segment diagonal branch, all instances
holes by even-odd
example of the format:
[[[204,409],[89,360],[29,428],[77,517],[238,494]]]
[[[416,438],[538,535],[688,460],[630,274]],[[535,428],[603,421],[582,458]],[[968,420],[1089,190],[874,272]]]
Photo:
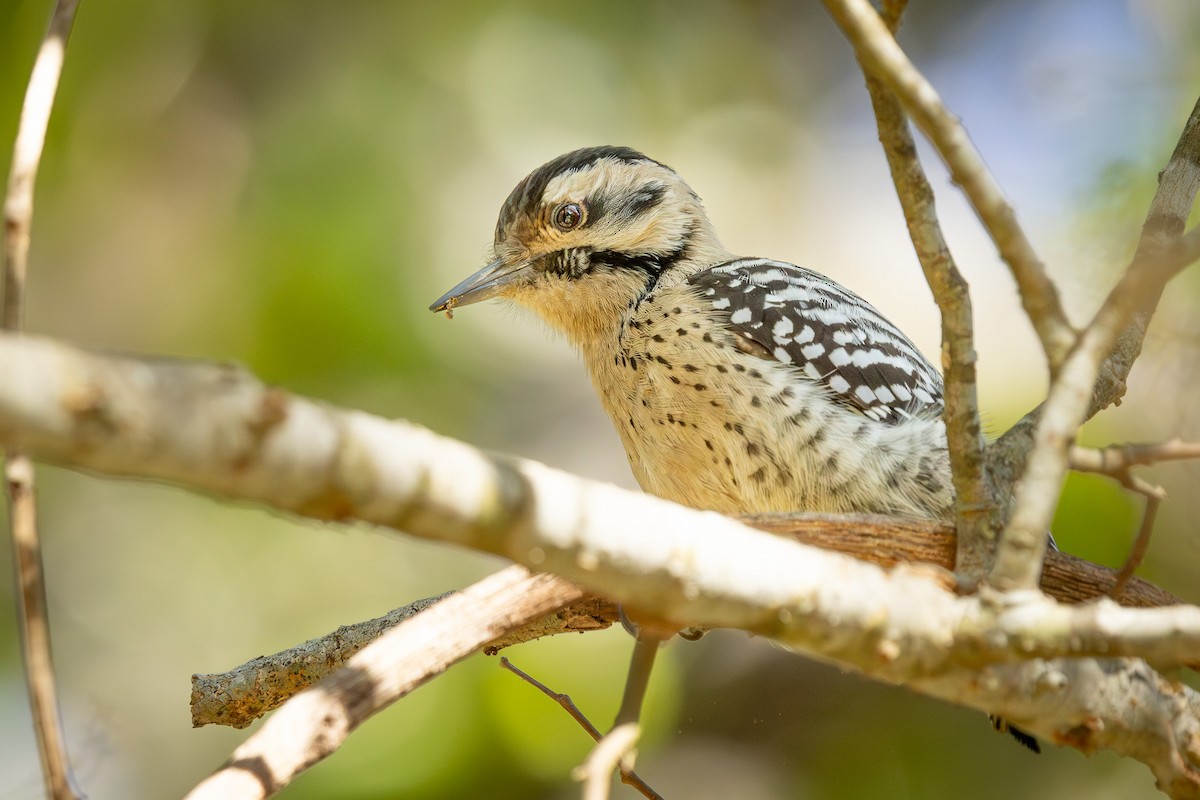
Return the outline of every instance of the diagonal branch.
[[[1063,309],[1057,288],[1047,274],[1030,241],[1016,220],[1014,212],[957,118],[946,108],[935,90],[905,55],[872,5],[866,0],[825,0],[825,5],[854,47],[860,63],[895,94],[917,125],[933,144],[951,172],[952,178],[963,190],[1014,276],[1022,302],[1040,340],[1052,374],[1056,372],[1075,342],[1075,333]]]
[[[1137,248],[1136,258],[1149,257],[1162,250],[1182,232],[1200,186],[1200,99],[1185,124],[1180,138],[1166,166],[1160,174],[1158,188],[1151,203]],[[1087,415],[1089,419],[1124,396],[1127,378],[1140,352],[1158,297],[1152,296],[1145,299],[1108,355],[1090,392]],[[1011,493],[1002,490],[1015,485],[1033,445],[1035,427],[1043,412],[1042,405],[1027,414],[988,449],[987,462],[990,477],[1002,496],[1011,499],[1006,508],[1001,509],[999,522],[1005,522],[1012,511]]]
[[[1200,227],[1155,254],[1136,257],[1115,287],[1111,291],[1052,384],[1035,431],[1033,450],[1014,492],[1015,509],[1001,539],[989,580],[999,587],[1014,589],[1036,588],[1047,545],[1046,532],[1049,528],[1068,467],[1069,449],[1080,426],[1086,421],[1093,391],[1101,366],[1113,351],[1114,344],[1138,314],[1158,299],[1166,283],[1184,268],[1200,258]]]
[[[959,542],[954,570],[963,578],[979,580],[984,574],[994,546],[994,531],[991,525],[994,502],[984,471],[984,451],[977,397],[972,303],[967,284],[956,265],[941,230],[932,189],[919,160],[915,142],[901,103],[881,79],[864,69],[881,141],[919,262],[941,313],[942,363],[945,380],[945,423],[956,501],[956,526]],[[885,10],[885,20],[892,33],[898,28],[904,4],[900,2]]]
[[[599,731],[574,703],[569,695],[555,692],[545,685],[514,665],[505,657],[501,657],[500,662],[501,667],[511,672],[557,703],[598,743],[604,738]],[[618,764],[622,781],[652,800],[663,800],[662,796],[655,791],[635,772],[623,764]]]
[[[236,750],[227,763],[187,795],[192,800],[257,800],[273,795],[304,770],[336,751],[355,727],[497,637],[579,597],[582,591],[564,580],[550,575],[535,575],[515,565],[493,575],[400,624],[352,657],[344,668],[294,698]]]
[[[9,448],[4,457],[4,476],[9,504],[10,528],[18,586],[17,599],[18,624],[34,728],[47,791],[53,799],[82,797],[72,775],[58,703],[51,646],[46,584],[37,524],[33,463],[19,450]],[[34,65],[21,111],[4,207],[5,236],[2,304],[0,308],[0,330],[21,332],[33,213],[34,190],[46,134],[78,0],[58,0]]]
[[[283,704],[287,699],[342,667],[349,658],[384,633],[451,594],[417,600],[380,617],[341,627],[329,634],[273,654],[257,657],[227,672],[192,675],[190,708],[194,728],[214,723],[241,729]],[[506,647],[543,637],[570,632],[585,632],[605,629],[618,619],[616,605],[595,596],[586,596],[485,644],[483,651],[491,655]],[[1151,584],[1135,581],[1124,601],[1129,605],[1150,598],[1146,591]],[[1155,596],[1158,606],[1179,600]]]

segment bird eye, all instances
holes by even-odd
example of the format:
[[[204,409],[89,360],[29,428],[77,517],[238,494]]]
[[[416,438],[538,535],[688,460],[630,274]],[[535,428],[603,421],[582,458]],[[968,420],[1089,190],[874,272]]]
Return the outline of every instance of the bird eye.
[[[579,226],[583,219],[583,212],[579,204],[575,203],[565,203],[558,206],[554,209],[552,217],[553,223],[557,228],[563,231],[569,231]]]

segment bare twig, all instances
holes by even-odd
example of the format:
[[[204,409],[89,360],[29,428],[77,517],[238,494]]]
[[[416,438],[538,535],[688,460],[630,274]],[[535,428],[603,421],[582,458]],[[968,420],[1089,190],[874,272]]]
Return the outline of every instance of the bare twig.
[[[1160,459],[1150,454],[1161,448],[1157,446],[1137,446],[1137,450],[1114,447],[1097,450],[1076,445],[1069,448],[1068,459],[1069,468],[1076,471],[1096,473],[1106,475],[1116,480],[1129,490],[1160,501],[1166,499],[1166,492],[1162,487],[1151,484],[1133,473],[1132,468],[1138,463],[1147,464]],[[1200,450],[1195,456],[1183,455],[1175,455],[1176,458],[1200,457]],[[1180,452],[1187,452],[1187,446]],[[1134,459],[1148,459],[1139,461]],[[1125,446],[1131,448],[1136,446]]]
[[[1110,595],[1116,598],[1121,597],[1130,579],[1141,564],[1147,551],[1158,511],[1162,501],[1161,497],[1151,494],[1147,494],[1141,523],[1136,537],[1125,562],[1117,573]]]
[[[1170,247],[1183,233],[1197,193],[1200,189],[1200,100],[1198,100],[1185,124],[1180,138],[1167,164],[1159,175],[1159,185],[1146,216],[1135,254],[1135,260],[1149,258]]]
[[[513,673],[557,703],[585,730],[594,741],[598,741],[603,736],[600,732],[582,712],[568,694],[554,691],[516,666],[506,657],[502,656],[499,660],[500,667]]]
[[[51,646],[46,584],[37,527],[33,464],[20,450],[9,449],[5,455],[4,472],[10,510],[10,524],[18,582],[17,607],[26,678],[37,744],[48,794],[55,799],[82,797],[72,775],[58,703]],[[36,178],[78,0],[59,0],[36,59],[23,103],[4,206],[5,223],[4,292],[0,315],[0,329],[19,333],[22,326]]]
[[[1068,453],[1077,431],[1086,419],[1098,374],[1119,336],[1174,275],[1200,257],[1200,227],[1179,239],[1165,250],[1135,258],[1082,335],[1053,383],[1036,428],[1033,447],[1024,474],[1015,486],[1015,509],[1001,539],[989,579],[1004,589],[1036,588],[1047,544],[1046,536],[1068,466]]]
[[[334,632],[277,653],[259,657],[223,673],[193,675],[190,705],[193,725],[197,727],[214,723],[241,729],[281,705],[288,699],[343,666],[352,655],[391,628],[449,595],[449,593],[412,602],[381,617],[340,627]],[[506,647],[543,637],[570,632],[579,633],[605,629],[617,620],[616,605],[599,597],[587,596],[549,613],[486,644],[482,651],[491,655]],[[1134,582],[1131,597],[1142,597],[1143,584]]]
[[[1151,203],[1137,248],[1137,258],[1149,257],[1165,249],[1181,233],[1200,186],[1200,100],[1194,107],[1168,163],[1160,174],[1158,188]],[[1139,354],[1158,296],[1152,296],[1145,299],[1129,325],[1121,334],[1107,357],[1091,392],[1087,415],[1088,419],[1120,399],[1124,394],[1128,375]],[[1008,520],[1013,504],[1012,488],[1024,468],[1026,459],[1033,447],[1034,431],[1043,411],[1042,405],[1027,414],[987,450],[988,473],[1000,496],[1009,500],[1001,510],[997,522],[1000,527]]]
[[[1070,453],[1071,469],[1115,475],[1136,466],[1144,466],[1166,461],[1185,460],[1200,458],[1200,443],[1186,442],[1177,438],[1163,443],[1113,445],[1103,448],[1072,447]]]
[[[945,380],[945,420],[956,502],[956,528],[959,535],[955,569],[964,579],[977,580],[984,576],[994,544],[991,509],[995,504],[984,473],[983,444],[977,398],[972,306],[967,284],[955,263],[939,224],[933,191],[925,175],[902,105],[881,79],[864,69],[881,141],[918,259],[941,313],[942,363]],[[895,2],[885,7],[885,22],[892,33],[897,29],[906,2]]]
[[[860,61],[872,75],[885,83],[894,93],[919,127],[931,141],[947,165],[955,182],[960,185],[1014,276],[1023,305],[1039,337],[1052,373],[1056,372],[1075,342],[1075,333],[1062,307],[1057,288],[1047,274],[1030,241],[1016,220],[1015,214],[958,119],[946,109],[936,91],[912,64],[868,0],[825,0],[825,5],[854,47]]]
[[[286,786],[296,775],[333,753],[359,724],[501,634],[581,596],[581,590],[559,577],[532,574],[520,567],[509,567],[446,599],[392,629],[351,658],[345,667],[289,701],[232,755],[229,761],[187,795],[193,800],[235,800],[266,798]]]
[[[355,624],[341,627],[329,634],[309,641],[281,653],[258,657],[224,674],[192,674],[191,707],[192,723],[195,728],[214,723],[242,729],[280,705],[289,698],[343,666],[350,657],[384,633],[451,594],[445,594],[415,601],[383,616]]]
[[[1162,487],[1153,485],[1133,474],[1132,467],[1162,460],[1200,457],[1200,446],[1174,440],[1160,445],[1127,445],[1096,449],[1075,446],[1070,449],[1069,460],[1071,469],[1108,475],[1117,480],[1129,490],[1145,496],[1145,504],[1139,529],[1126,561],[1117,573],[1110,595],[1117,598],[1121,596],[1134,572],[1141,564],[1148,549],[1155,519],[1160,505],[1167,495]]]
[[[514,665],[505,657],[500,657],[500,666],[512,672],[553,700],[561,707],[597,742],[601,740],[602,734],[581,711],[567,694],[555,692],[542,683]],[[618,765],[623,783],[630,785],[646,797],[655,800],[663,800],[662,796],[654,790],[635,772],[626,768],[622,765]]]

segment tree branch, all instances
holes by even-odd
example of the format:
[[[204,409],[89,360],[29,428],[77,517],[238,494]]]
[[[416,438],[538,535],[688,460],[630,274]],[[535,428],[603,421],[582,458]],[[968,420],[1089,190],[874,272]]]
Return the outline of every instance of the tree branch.
[[[193,728],[215,723],[243,729],[256,719],[273,710],[289,698],[343,666],[346,661],[365,646],[396,626],[451,594],[447,592],[439,596],[418,600],[380,617],[340,628],[331,633],[269,656],[260,656],[228,672],[217,674],[192,674],[191,709]]]
[[[1071,469],[1114,475],[1125,472],[1136,466],[1144,466],[1166,461],[1200,459],[1200,443],[1186,442],[1177,438],[1166,442],[1145,444],[1133,444],[1113,445],[1103,448],[1072,447],[1070,453]]]
[[[495,457],[403,422],[389,422],[358,412],[342,411],[269,388],[233,367],[96,356],[41,340],[0,336],[0,442],[25,446],[32,455],[79,467],[169,481],[320,518],[354,518],[506,556],[532,568],[559,574],[623,603],[645,617],[681,626],[734,627],[772,637],[791,648],[886,681],[923,688],[946,686],[944,675],[1037,658],[1139,656],[1165,669],[1200,661],[1200,609],[1191,606],[1125,610],[1109,602],[1064,608],[1038,594],[956,596],[927,579],[928,568],[883,570],[871,564],[780,539],[716,514],[683,508],[659,499],[579,479],[533,463]],[[1095,700],[1086,719],[1053,702],[1029,729],[1059,739],[1093,717],[1120,727],[1131,712],[1124,705]],[[1167,745],[1187,749],[1190,739],[1153,739],[1181,732],[1178,726],[1104,744],[1143,761]],[[1024,723],[1021,703],[990,708],[990,692],[971,696],[968,682],[953,699]],[[1182,767],[1158,776],[1164,781],[1183,779]],[[1013,693],[1041,691],[1029,683]],[[1179,765],[1191,756],[1180,749]],[[1084,691],[1072,685],[1058,693]]]
[[[301,772],[334,752],[359,724],[478,649],[483,644],[580,596],[582,590],[552,575],[534,575],[514,565],[437,604],[392,629],[351,658],[345,667],[291,700],[234,752],[227,763],[188,794],[189,800],[256,800],[275,794]]]
[[[1086,421],[1093,392],[1101,366],[1113,351],[1114,344],[1138,314],[1157,301],[1167,281],[1200,257],[1200,228],[1195,229],[1164,250],[1135,258],[1083,333],[1052,385],[1035,430],[1034,446],[1014,493],[1015,509],[999,543],[989,580],[1001,588],[1020,589],[1036,587],[1047,544],[1047,534],[1067,470],[1069,449],[1080,426]]]
[[[908,59],[869,0],[825,0],[825,5],[855,49],[858,58],[872,76],[883,82],[896,96],[945,162],[955,183],[961,187],[1015,278],[1023,306],[1039,337],[1053,375],[1075,343],[1075,334],[1062,307],[1057,288],[1047,274],[1030,241],[1016,220],[1014,212],[957,118],[948,111],[935,90]]]
[[[351,656],[395,626],[452,594],[448,593],[415,601],[378,618],[340,627],[334,632],[271,655],[261,656],[224,673],[193,675],[190,706],[194,728],[214,723],[242,729],[281,705],[289,698],[342,667]],[[570,632],[585,632],[605,629],[618,619],[615,604],[593,596],[585,596],[530,623],[508,631],[497,639],[485,644],[483,651],[491,656],[506,647],[547,636]]]
[[[58,702],[51,646],[46,584],[37,524],[34,470],[31,460],[17,449],[8,448],[4,458],[4,475],[9,505],[10,529],[18,584],[17,601],[18,623],[34,730],[48,795],[57,799],[82,797],[72,774]],[[58,0],[34,65],[21,111],[4,207],[5,227],[3,301],[0,307],[0,329],[11,332],[22,331],[26,282],[33,213],[34,187],[78,0]]]
[[[1200,100],[1198,100],[1184,126],[1182,134],[1166,166],[1160,174],[1158,188],[1151,203],[1136,250],[1135,260],[1150,257],[1161,251],[1182,232],[1200,186]],[[1127,378],[1140,352],[1158,297],[1149,297],[1134,315],[1132,322],[1121,334],[1106,359],[1091,392],[1087,415],[1089,419],[1124,396]],[[987,472],[1000,495],[1010,500],[1001,511],[999,521],[1003,525],[1011,514],[1013,494],[1004,490],[1015,485],[1033,445],[1035,427],[1043,412],[1044,403],[1031,411],[987,449]]]
[[[344,664],[345,660],[389,628],[447,595],[413,602],[382,617],[341,627],[336,632],[271,655],[260,657],[224,673],[192,676],[191,706],[193,725],[220,724],[243,728]],[[889,568],[902,564],[930,564],[927,576],[950,590],[956,586],[949,572],[955,563],[955,533],[951,525],[868,516],[851,517],[814,514],[759,514],[741,518],[749,525],[799,542],[839,552]],[[1182,600],[1141,579],[1131,578],[1122,591],[1117,592],[1118,572],[1057,551],[1049,553],[1042,577],[1042,590],[1058,601],[1077,605],[1110,594],[1127,607],[1157,607],[1181,604]],[[619,618],[616,604],[601,597],[587,596],[487,644],[483,650],[490,655],[517,643],[563,633],[579,633],[606,628]]]
[[[933,191],[919,160],[916,146],[901,103],[883,81],[864,68],[867,87],[878,126],[879,136],[919,262],[941,315],[942,369],[945,380],[945,423],[956,501],[955,519],[959,542],[954,570],[962,577],[977,580],[984,576],[993,549],[995,536],[991,524],[994,501],[984,470],[984,446],[977,397],[972,306],[967,283],[958,269],[940,228]],[[885,10],[885,21],[891,33],[896,33],[905,2]]]

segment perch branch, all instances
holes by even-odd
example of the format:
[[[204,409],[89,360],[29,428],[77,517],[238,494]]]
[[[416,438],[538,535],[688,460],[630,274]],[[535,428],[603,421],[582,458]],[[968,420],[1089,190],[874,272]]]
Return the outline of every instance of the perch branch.
[[[957,597],[926,577],[928,567],[886,570],[868,563],[775,537],[725,517],[566,475],[538,464],[492,456],[410,424],[337,409],[264,386],[250,375],[227,365],[154,361],[94,355],[43,340],[0,336],[0,442],[68,466],[161,480],[324,519],[356,519],[497,554],[564,577],[622,603],[641,617],[683,627],[733,627],[765,635],[802,652],[888,682],[916,685],[935,676],[1034,659],[1139,656],[1164,669],[1200,661],[1200,608],[1127,609],[1104,599],[1081,607],[1061,606],[1039,594]],[[1169,717],[1162,727],[1111,743],[1117,751],[1162,768],[1153,758],[1169,736],[1183,764],[1189,757],[1195,719]],[[1021,726],[1050,739],[1085,722],[1052,702],[1037,720]],[[1118,726],[1130,711],[1097,699],[1088,714]],[[983,709],[1023,722],[1004,705]],[[968,694],[955,700],[982,709],[986,704]],[[451,602],[449,598],[404,624],[411,624]],[[1180,770],[1158,774],[1161,781],[1177,780]]]
[[[193,676],[191,705],[193,725],[221,724],[242,728],[342,665],[346,659],[396,621],[409,617],[414,608],[425,608],[441,597],[419,600],[380,618],[342,627],[327,636],[272,655],[260,657],[225,673]],[[950,574],[955,562],[955,532],[949,525],[878,517],[848,517],[810,514],[762,514],[742,518],[750,525],[803,543],[840,552],[890,568],[900,564],[929,563],[931,579],[943,578],[947,590],[955,586]],[[587,596],[488,644],[483,650],[491,655],[504,647],[545,636],[602,629],[617,621],[617,605],[600,597]],[[1057,551],[1049,553],[1042,577],[1042,590],[1058,601],[1074,604],[1090,601],[1112,591],[1118,572]],[[1121,604],[1132,608],[1178,605],[1184,601],[1139,578],[1132,578],[1118,596]]]

